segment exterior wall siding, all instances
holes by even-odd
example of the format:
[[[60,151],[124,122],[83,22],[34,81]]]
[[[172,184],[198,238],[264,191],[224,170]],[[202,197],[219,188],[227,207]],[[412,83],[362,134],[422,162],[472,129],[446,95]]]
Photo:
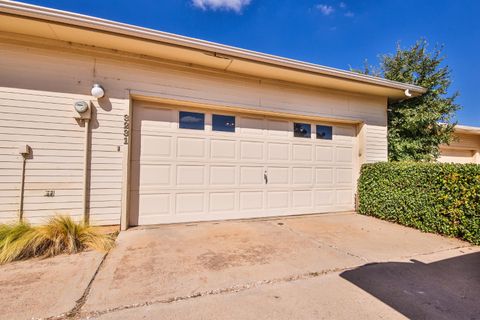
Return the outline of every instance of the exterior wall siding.
[[[279,112],[363,122],[362,134],[357,135],[364,147],[362,159],[366,162],[383,161],[387,160],[386,119],[386,98],[345,93],[299,86],[218,72],[212,72],[139,59],[128,59],[118,56],[71,48],[40,47],[26,43],[5,41],[0,50],[0,222],[13,221],[17,216],[21,170],[21,157],[18,153],[19,144],[29,144],[33,150],[33,158],[28,160],[26,167],[24,217],[34,223],[39,223],[48,216],[58,213],[70,214],[77,218],[81,216],[84,129],[73,117],[73,105],[75,101],[92,99],[89,93],[92,83],[100,83],[106,90],[106,97],[95,103],[91,139],[91,193],[90,202],[91,222],[97,224],[119,224],[122,196],[122,170],[125,166],[124,125],[124,115],[129,114],[130,97],[129,91],[170,99],[272,112]],[[45,190],[55,190],[55,197],[45,197]]]
[[[440,162],[448,162],[471,163],[480,163],[480,135],[476,134],[460,133],[455,133],[455,140],[449,145],[444,145],[440,147],[440,156],[438,160]]]
[[[456,133],[455,132],[455,136],[456,140],[452,142],[449,146],[445,147],[458,148],[476,150],[480,150],[480,135],[476,134]]]
[[[386,125],[375,125],[371,124],[366,127],[365,156],[365,162],[370,163],[382,161],[386,161],[388,157],[387,129]]]
[[[80,220],[82,212],[83,165],[84,145],[84,128],[78,125],[73,117],[72,106],[76,100],[89,100],[89,96],[18,89],[4,87],[0,89],[0,213],[0,221],[10,221],[16,218],[19,205],[19,192],[22,163],[22,157],[18,152],[19,146],[27,144],[32,148],[33,158],[27,160],[25,175],[24,217],[34,223],[39,223],[46,216],[54,214],[68,214]],[[118,224],[119,209],[121,202],[122,153],[117,151],[117,146],[123,145],[123,114],[97,112],[97,120],[102,126],[93,123],[91,138],[91,186],[92,222],[100,224]],[[113,105],[117,111],[123,109],[124,101],[119,101]],[[46,190],[55,190],[55,197],[45,197]]]

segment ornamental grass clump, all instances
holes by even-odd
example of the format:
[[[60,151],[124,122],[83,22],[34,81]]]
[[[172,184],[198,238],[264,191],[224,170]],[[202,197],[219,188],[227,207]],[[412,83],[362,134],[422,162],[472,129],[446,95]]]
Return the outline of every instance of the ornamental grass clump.
[[[87,249],[92,249],[105,252],[113,248],[115,241],[114,235],[108,234],[101,234],[92,227],[81,223],[77,223],[67,216],[54,216],[45,225],[37,226],[32,226],[26,222],[22,222],[13,224],[0,224],[0,264],[36,257],[44,258],[62,254],[68,254],[77,253]]]

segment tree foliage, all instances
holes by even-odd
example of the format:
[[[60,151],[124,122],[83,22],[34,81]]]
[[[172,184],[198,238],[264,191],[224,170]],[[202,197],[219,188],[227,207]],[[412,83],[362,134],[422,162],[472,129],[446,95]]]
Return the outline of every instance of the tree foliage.
[[[439,145],[448,144],[453,141],[454,120],[455,112],[460,108],[455,102],[458,92],[448,96],[448,89],[451,84],[451,70],[444,62],[445,57],[442,53],[443,46],[435,46],[432,51],[428,51],[428,44],[426,40],[420,40],[408,49],[403,49],[399,44],[394,55],[389,54],[381,56],[379,68],[370,66],[366,62],[364,68],[361,72],[365,74],[383,77],[387,79],[421,86],[427,89],[426,93],[421,96],[399,101],[389,101],[388,110],[388,151],[390,161],[412,160],[417,161],[432,161],[439,157]]]

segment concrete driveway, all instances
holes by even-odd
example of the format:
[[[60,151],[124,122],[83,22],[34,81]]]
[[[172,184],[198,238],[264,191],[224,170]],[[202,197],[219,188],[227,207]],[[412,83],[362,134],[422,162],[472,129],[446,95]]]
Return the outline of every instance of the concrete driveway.
[[[0,267],[0,283],[6,294],[0,300],[0,319],[23,319],[46,316],[103,319],[366,319],[480,319],[480,248],[460,241],[421,232],[372,218],[350,213],[259,220],[216,222],[152,227],[132,229],[120,234],[117,247],[105,257],[92,253],[53,258],[42,261],[26,261]]]
[[[480,249],[460,241],[421,232],[372,218],[350,213],[344,213],[275,219],[179,225],[130,230],[120,235],[117,248],[108,255],[93,284],[81,312],[81,317],[96,317],[100,319],[318,319],[350,319],[354,318],[381,319],[421,318],[426,319],[469,319],[480,318]]]

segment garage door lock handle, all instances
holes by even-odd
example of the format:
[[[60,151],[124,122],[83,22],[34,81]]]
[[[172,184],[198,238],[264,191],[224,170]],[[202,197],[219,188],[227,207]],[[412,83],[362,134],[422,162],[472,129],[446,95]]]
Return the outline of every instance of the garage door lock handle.
[[[266,172],[265,170],[264,175],[265,184],[268,184],[268,179],[267,170]]]

